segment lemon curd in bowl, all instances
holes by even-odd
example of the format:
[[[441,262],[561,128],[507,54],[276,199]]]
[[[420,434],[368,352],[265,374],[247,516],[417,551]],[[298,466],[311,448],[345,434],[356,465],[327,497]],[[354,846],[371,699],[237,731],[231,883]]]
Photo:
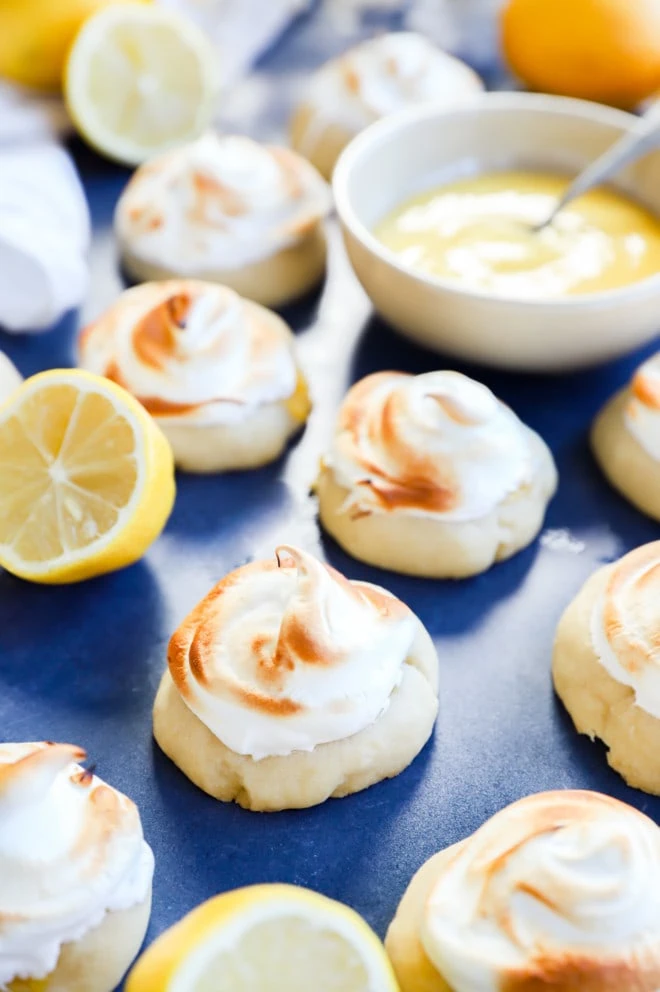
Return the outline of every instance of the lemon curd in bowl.
[[[548,300],[616,289],[644,279],[660,271],[660,219],[638,203],[612,188],[602,187],[581,196],[557,214],[553,222],[539,231],[535,229],[548,218],[570,180],[550,172],[505,171],[472,176],[426,191],[402,202],[375,226],[374,233],[406,265],[425,274],[451,280],[466,290],[525,300]]]
[[[629,260],[643,254],[623,278],[609,265],[600,287],[571,278],[569,286],[529,290],[529,258],[523,290],[493,289],[430,272],[401,258],[399,245],[388,247],[383,243],[380,226],[394,211],[409,206],[411,196],[430,196],[456,183],[480,184],[497,174],[532,174],[535,195],[548,195],[548,210],[532,219],[540,224],[547,217],[563,186],[637,124],[638,117],[598,104],[547,95],[512,93],[484,93],[462,108],[418,107],[379,121],[360,134],[343,152],[332,176],[337,211],[351,265],[379,315],[403,334],[442,353],[445,364],[451,356],[504,368],[534,371],[562,371],[598,364],[629,352],[656,337],[660,326],[660,270],[655,219],[660,217],[660,148],[621,169],[609,189],[594,191],[596,205],[611,192],[617,203],[642,212],[644,232],[654,231],[647,250],[640,253],[638,214],[624,224]],[[520,244],[514,240],[507,245],[508,259],[481,261],[480,273],[497,268],[514,277],[521,267]],[[518,235],[525,239],[531,225],[517,218]]]

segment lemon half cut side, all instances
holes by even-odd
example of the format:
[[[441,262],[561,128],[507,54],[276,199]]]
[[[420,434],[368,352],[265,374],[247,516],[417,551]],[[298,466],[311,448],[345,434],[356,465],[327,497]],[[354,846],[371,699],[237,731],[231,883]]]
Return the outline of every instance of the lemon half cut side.
[[[125,992],[311,992],[397,992],[398,986],[382,944],[363,919],[348,907],[308,890],[286,885],[261,885],[226,893],[202,905],[165,933],[146,951],[129,976]]]
[[[86,21],[73,42],[65,70],[65,99],[74,123],[88,142],[109,157],[129,165],[137,165],[166,150],[194,139],[210,124],[218,91],[217,55],[212,45],[197,25],[175,12],[156,5],[117,3],[100,10]]]
[[[77,581],[120,568],[138,560],[160,533],[170,514],[175,494],[173,456],[167,439],[140,403],[113,382],[80,370],[51,370],[28,378],[0,409],[0,565],[17,576],[42,583],[63,583]]]

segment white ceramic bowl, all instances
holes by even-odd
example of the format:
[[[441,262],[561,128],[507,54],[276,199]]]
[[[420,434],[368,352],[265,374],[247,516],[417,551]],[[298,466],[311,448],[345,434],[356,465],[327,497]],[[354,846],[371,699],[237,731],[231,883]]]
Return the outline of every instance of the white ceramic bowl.
[[[463,358],[502,367],[532,370],[562,370],[595,364],[631,350],[652,338],[660,328],[660,274],[617,290],[550,301],[528,301],[496,297],[458,287],[450,281],[417,272],[405,265],[370,233],[377,222],[407,196],[465,175],[510,168],[543,169],[576,174],[634,124],[635,116],[594,103],[559,97],[521,93],[486,93],[461,109],[448,110],[420,107],[380,121],[359,135],[342,154],[334,173],[333,184],[337,208],[352,266],[378,312],[403,333],[426,345]],[[660,154],[658,150],[622,172],[615,184],[660,215]]]

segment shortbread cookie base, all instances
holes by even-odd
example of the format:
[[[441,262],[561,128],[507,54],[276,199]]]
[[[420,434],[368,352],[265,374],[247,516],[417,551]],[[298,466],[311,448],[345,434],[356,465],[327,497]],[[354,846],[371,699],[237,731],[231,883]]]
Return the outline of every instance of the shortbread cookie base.
[[[387,933],[385,945],[396,974],[402,992],[452,992],[451,988],[437,971],[425,952],[421,939],[421,934],[426,904],[433,888],[455,853],[459,851],[462,845],[457,844],[431,857],[414,875],[399,905]]]
[[[461,578],[484,572],[495,562],[508,558],[532,542],[542,527],[547,505],[556,488],[557,474],[552,457],[544,442],[530,431],[530,443],[540,466],[532,485],[520,489],[505,499],[488,515],[476,520],[452,522],[400,512],[374,512],[367,515],[358,515],[342,509],[351,492],[337,482],[331,468],[322,467],[316,486],[321,524],[347,553],[364,562],[401,573],[432,578]]]
[[[591,439],[593,452],[608,481],[627,499],[640,510],[655,519],[660,520],[660,464],[649,455],[626,427],[624,417],[625,408],[630,396],[630,390],[626,388],[613,397],[598,416],[593,426]]]
[[[268,757],[258,761],[232,751],[216,737],[183,701],[167,669],[162,679],[154,704],[154,737],[163,751],[201,789],[221,801],[235,801],[242,807],[256,811],[273,811],[314,806],[331,797],[341,797],[364,789],[384,779],[396,776],[411,763],[431,736],[437,712],[438,661],[433,642],[420,623],[414,645],[405,665],[402,681],[391,697],[388,707],[375,723],[349,738],[321,745],[309,752],[295,752],[287,756]]]
[[[342,151],[355,136],[355,132],[349,130],[336,123],[326,120],[310,105],[302,103],[293,113],[289,126],[290,143],[293,149],[308,160],[321,174],[327,180],[331,180],[335,165]]]
[[[310,233],[295,244],[259,261],[234,269],[220,269],[184,271],[155,264],[144,259],[133,252],[128,244],[120,240],[120,253],[123,266],[127,274],[137,282],[156,281],[183,278],[199,279],[222,284],[232,288],[242,296],[268,307],[279,307],[298,298],[311,290],[320,282],[325,270],[327,248],[323,227],[320,221]]]
[[[107,913],[101,923],[78,941],[63,945],[55,970],[48,976],[41,992],[114,992],[140,950],[147,930],[151,909],[151,889],[146,899],[141,903],[127,910]]]
[[[599,738],[608,748],[608,762],[631,786],[655,795],[660,795],[660,721],[636,705],[634,690],[615,680],[600,662],[592,646],[590,630],[593,609],[606,586],[612,567],[607,565],[592,576],[562,616],[557,630],[553,658],[553,678],[556,691],[571,716],[577,730],[593,739]]]
[[[174,423],[171,419],[155,418],[171,444],[176,464],[181,470],[197,473],[208,473],[257,468],[276,460],[282,453],[290,440],[304,425],[290,414],[284,402],[266,404],[257,409],[245,420],[232,424],[198,424]]]

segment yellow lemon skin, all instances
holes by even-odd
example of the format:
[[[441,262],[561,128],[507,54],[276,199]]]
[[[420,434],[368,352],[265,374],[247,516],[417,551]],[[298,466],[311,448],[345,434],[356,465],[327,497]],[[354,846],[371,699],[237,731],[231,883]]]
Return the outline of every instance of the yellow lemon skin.
[[[96,391],[112,402],[119,417],[124,417],[131,424],[136,436],[142,480],[139,496],[126,517],[110,530],[105,539],[92,544],[79,555],[74,555],[70,561],[60,558],[35,566],[32,562],[19,563],[0,546],[0,566],[20,578],[45,584],[64,584],[77,582],[125,567],[140,559],[164,528],[173,506],[176,492],[172,449],[162,431],[140,403],[124,389],[109,380],[78,369],[56,370],[40,373],[24,381],[0,409],[0,471],[2,467],[3,426],[20,408],[24,400],[42,389],[46,392],[59,385],[76,386],[84,393]],[[55,416],[57,411],[46,408],[46,416]]]
[[[660,85],[660,0],[508,0],[502,9],[501,32],[504,57],[514,72],[530,89],[607,103],[630,110],[641,101],[655,93]]]
[[[113,0],[1,0],[0,5],[0,76],[23,85],[55,92],[61,88],[65,63],[69,48],[80,27],[89,15]],[[133,0],[144,3],[152,0]]]
[[[309,890],[284,884],[264,884],[236,890],[218,896],[201,905],[164,933],[143,953],[129,974],[124,992],[167,992],[180,966],[200,947],[213,939],[214,935],[235,923],[241,915],[251,913],[263,905],[280,903],[302,914],[307,910],[311,916],[317,916],[320,908],[330,920],[340,918],[350,926],[360,943],[382,960],[382,984],[379,992],[399,992],[399,988],[380,941],[367,924],[357,913],[343,905]]]

